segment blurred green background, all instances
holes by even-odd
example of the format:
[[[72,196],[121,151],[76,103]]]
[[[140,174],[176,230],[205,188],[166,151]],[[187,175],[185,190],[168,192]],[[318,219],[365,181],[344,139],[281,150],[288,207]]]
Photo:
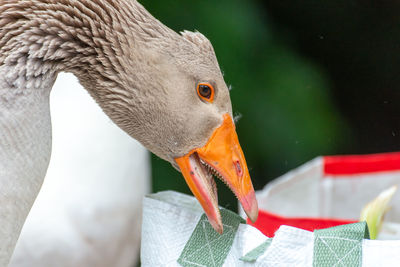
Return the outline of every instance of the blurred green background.
[[[172,0],[160,1],[142,0],[141,2],[153,15],[175,31],[198,30],[208,37],[213,45],[227,84],[233,87],[231,94],[234,113],[242,116],[237,125],[238,135],[245,154],[255,188],[260,189],[269,181],[309,160],[320,155],[337,154],[359,154],[400,150],[400,77],[399,73],[400,67],[400,5],[394,1],[341,1],[295,0],[287,1],[191,0]],[[171,189],[191,194],[181,175],[168,164],[152,155],[153,191]],[[219,204],[235,211],[237,207],[236,199],[225,185],[218,183]]]

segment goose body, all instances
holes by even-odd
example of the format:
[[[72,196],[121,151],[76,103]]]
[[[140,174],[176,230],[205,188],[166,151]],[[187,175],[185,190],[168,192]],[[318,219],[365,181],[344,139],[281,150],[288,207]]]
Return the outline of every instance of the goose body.
[[[59,72],[72,72],[110,119],[125,132],[161,158],[168,161],[181,172],[191,190],[202,206],[215,230],[222,233],[223,227],[217,201],[216,187],[211,173],[216,173],[232,190],[239,200],[250,219],[255,220],[258,212],[257,203],[244,156],[236,134],[228,88],[224,81],[211,44],[208,39],[198,32],[188,32],[176,33],[151,16],[136,0],[61,0],[34,0],[30,1],[2,0],[0,4],[0,226],[0,266],[6,266],[10,259],[22,227],[43,182],[51,156],[51,124],[49,102],[50,92]]]
[[[138,259],[140,237],[141,199],[150,189],[150,168],[148,152],[135,140],[122,131],[110,120],[71,74],[61,73],[58,77],[51,93],[50,106],[52,122],[52,155],[44,183],[23,227],[10,263],[8,267],[74,267],[78,266],[117,267],[131,267]]]

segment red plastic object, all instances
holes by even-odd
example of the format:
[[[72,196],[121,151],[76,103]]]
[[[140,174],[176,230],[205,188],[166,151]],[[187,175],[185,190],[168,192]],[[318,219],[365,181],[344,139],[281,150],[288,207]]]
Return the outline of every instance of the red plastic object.
[[[324,174],[331,175],[346,175],[366,173],[380,172],[400,170],[400,155],[399,151],[394,153],[385,153],[379,154],[359,155],[337,156],[327,156],[323,157],[324,161]]]
[[[247,223],[254,226],[258,229],[264,234],[269,237],[273,237],[276,231],[282,225],[287,225],[292,226],[306,230],[312,231],[318,229],[322,229],[336,226],[344,224],[354,223],[357,221],[350,220],[346,220],[326,218],[312,218],[290,217],[283,217],[261,210],[260,209],[257,221],[253,223],[247,218]]]

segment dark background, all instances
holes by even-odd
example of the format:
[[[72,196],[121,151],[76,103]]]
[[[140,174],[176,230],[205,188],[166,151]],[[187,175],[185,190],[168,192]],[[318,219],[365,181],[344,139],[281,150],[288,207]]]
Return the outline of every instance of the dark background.
[[[174,30],[198,30],[208,37],[212,42],[227,83],[233,87],[231,94],[234,113],[243,115],[237,124],[238,135],[247,160],[255,189],[261,189],[267,182],[320,155],[337,154],[358,154],[395,151],[400,149],[400,1],[361,1],[282,0],[278,1],[248,0],[167,0],[163,1],[141,0],[142,4],[157,18]],[[171,189],[191,194],[182,176],[167,163],[152,155],[153,191]],[[222,183],[218,183],[220,205],[235,210],[237,206],[235,197]]]

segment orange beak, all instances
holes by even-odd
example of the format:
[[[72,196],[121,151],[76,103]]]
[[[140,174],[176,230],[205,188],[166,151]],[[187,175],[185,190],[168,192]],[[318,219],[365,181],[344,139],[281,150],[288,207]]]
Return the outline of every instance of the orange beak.
[[[258,215],[258,207],[254,191],[243,152],[240,146],[233,121],[229,114],[224,114],[222,125],[215,130],[205,146],[193,150],[181,157],[175,159],[189,187],[202,206],[211,224],[215,230],[221,234],[223,229],[218,203],[215,181],[213,179],[213,174],[217,176],[228,185],[239,200],[244,210],[251,221],[255,222]]]

